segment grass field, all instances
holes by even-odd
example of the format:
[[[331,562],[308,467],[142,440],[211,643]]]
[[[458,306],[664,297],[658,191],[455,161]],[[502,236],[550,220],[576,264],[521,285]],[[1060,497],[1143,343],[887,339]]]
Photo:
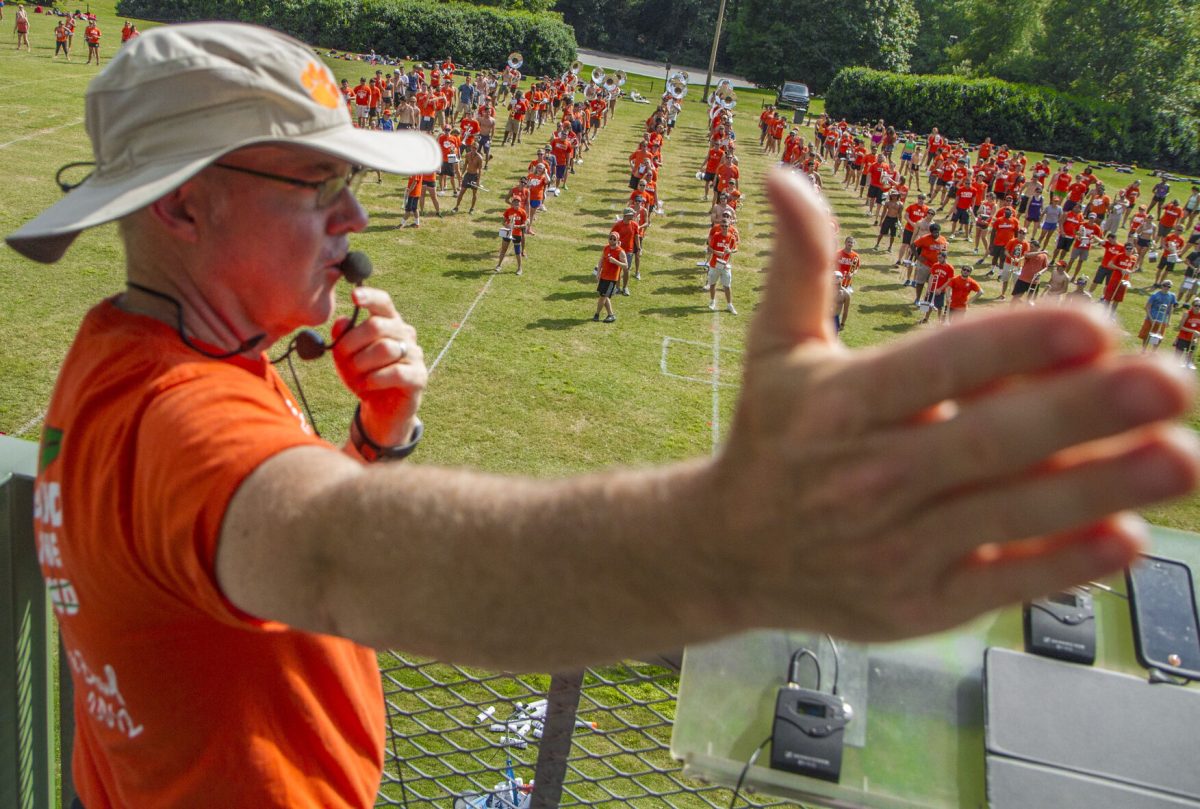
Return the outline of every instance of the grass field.
[[[733,290],[742,316],[709,313],[694,263],[702,254],[708,219],[694,175],[705,151],[704,108],[689,99],[675,137],[667,144],[661,186],[668,214],[656,220],[632,296],[615,300],[619,320],[610,326],[590,322],[595,292],[590,272],[609,226],[627,198],[625,157],[634,147],[650,107],[625,101],[562,195],[540,216],[523,277],[492,275],[501,198],[550,131],[544,129],[517,147],[497,149],[475,214],[426,218],[422,229],[394,230],[402,212],[403,184],[395,177],[364,185],[361,197],[373,220],[352,245],[371,254],[377,269],[372,281],[393,293],[404,316],[416,325],[433,371],[423,413],[429,428],[418,461],[548,476],[627,463],[646,464],[711,452],[726,428],[735,402],[744,334],[763,284],[759,271],[769,254],[772,223],[758,189],[770,162],[750,145],[764,93],[742,92],[739,103],[743,186],[748,193],[739,224],[743,239]],[[98,300],[121,290],[123,269],[114,226],[83,234],[62,263],[38,267],[6,249],[0,252],[0,309],[8,336],[0,359],[0,430],[35,439],[60,360],[83,313]],[[59,165],[91,156],[82,124],[82,96],[94,66],[52,60],[51,19],[33,14],[33,53],[0,50],[0,148],[8,165],[1,191],[0,225],[7,234],[59,195],[52,178]],[[858,237],[864,264],[845,341],[853,347],[890,340],[916,328],[908,292],[897,284],[887,256],[866,249],[875,239],[864,211],[835,181],[825,183],[844,232]],[[303,366],[302,382],[324,434],[342,439],[353,404],[326,361]],[[1148,511],[1150,519],[1185,530],[1200,527],[1200,497]],[[104,53],[113,53],[121,24],[108,2],[93,4],[105,33]],[[1122,305],[1122,326],[1137,328],[1142,293]],[[354,80],[365,72],[360,64],[334,60],[335,74]],[[634,77],[626,88],[656,94],[662,82]],[[1125,184],[1130,177],[1100,170],[1109,188]],[[954,244],[951,260],[966,258],[962,245]],[[985,283],[989,297],[998,294],[995,281]]]

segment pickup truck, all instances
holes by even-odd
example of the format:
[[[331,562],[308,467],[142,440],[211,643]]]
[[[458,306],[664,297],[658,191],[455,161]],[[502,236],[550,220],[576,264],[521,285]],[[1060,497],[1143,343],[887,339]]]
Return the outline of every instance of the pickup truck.
[[[807,85],[797,82],[785,81],[777,92],[775,104],[777,108],[790,108],[795,110],[799,113],[807,113],[810,102],[810,94]]]

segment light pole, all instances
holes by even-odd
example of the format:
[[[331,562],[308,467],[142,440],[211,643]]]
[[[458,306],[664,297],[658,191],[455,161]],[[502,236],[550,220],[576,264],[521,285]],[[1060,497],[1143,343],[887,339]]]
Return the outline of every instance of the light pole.
[[[723,24],[723,20],[726,4],[726,0],[720,0],[718,13],[705,83],[702,99],[702,103],[707,103],[711,83],[717,54],[718,46]]]

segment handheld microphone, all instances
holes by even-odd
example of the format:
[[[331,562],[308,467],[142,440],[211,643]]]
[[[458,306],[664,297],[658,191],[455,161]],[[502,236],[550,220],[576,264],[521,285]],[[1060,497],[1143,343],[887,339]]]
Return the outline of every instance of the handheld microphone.
[[[320,358],[328,350],[336,346],[338,339],[327,344],[321,336],[313,329],[302,329],[294,339],[294,348],[301,359],[310,360]],[[345,279],[354,286],[360,286],[373,273],[373,266],[368,256],[360,251],[353,251],[348,253],[338,267]],[[353,311],[350,325],[346,331],[356,325],[360,312],[360,307],[356,304]]]

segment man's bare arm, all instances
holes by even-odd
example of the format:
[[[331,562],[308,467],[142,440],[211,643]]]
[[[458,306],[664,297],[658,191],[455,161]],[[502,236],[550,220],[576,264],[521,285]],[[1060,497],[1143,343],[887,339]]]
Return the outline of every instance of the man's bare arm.
[[[805,626],[860,640],[894,639],[951,627],[989,609],[1114,572],[1130,562],[1144,543],[1144,529],[1120,512],[1192,490],[1200,474],[1195,436],[1167,422],[1190,408],[1191,388],[1178,373],[1151,359],[1117,356],[1112,331],[1095,312],[1027,308],[982,317],[881,348],[851,353],[837,343],[830,320],[828,221],[815,192],[794,175],[776,175],[771,182],[777,240],[765,294],[748,338],[744,388],[727,444],[717,457],[652,470],[603,473],[566,480],[539,481],[415,466],[365,468],[333,451],[297,448],[268,461],[245,481],[226,514],[217,562],[218,584],[234,604],[252,614],[382,647],[400,647],[446,659],[506,668],[550,669],[675,647],[752,626]],[[870,508],[844,509],[848,491]]]

